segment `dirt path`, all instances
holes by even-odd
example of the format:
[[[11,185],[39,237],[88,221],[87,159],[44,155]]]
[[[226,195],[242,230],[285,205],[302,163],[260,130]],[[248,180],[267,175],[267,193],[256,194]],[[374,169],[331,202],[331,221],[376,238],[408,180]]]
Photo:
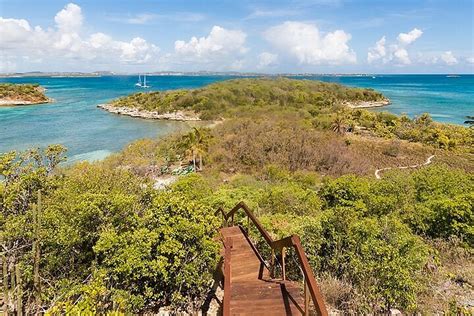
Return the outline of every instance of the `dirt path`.
[[[381,179],[381,177],[380,172],[392,169],[400,169],[417,168],[419,167],[428,165],[432,163],[432,159],[436,156],[435,155],[431,155],[431,156],[427,158],[426,162],[419,164],[407,166],[397,167],[390,167],[378,169],[375,171],[375,175],[376,179]]]

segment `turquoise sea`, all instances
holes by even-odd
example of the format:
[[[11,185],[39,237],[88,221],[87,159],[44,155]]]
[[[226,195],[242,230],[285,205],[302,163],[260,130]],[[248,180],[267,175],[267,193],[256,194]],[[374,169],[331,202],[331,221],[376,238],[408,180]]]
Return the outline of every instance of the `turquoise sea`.
[[[86,78],[52,78],[48,77],[22,78],[2,78],[0,82],[27,83],[38,83],[47,89],[46,94],[55,100],[53,104],[17,107],[0,107],[0,153],[12,150],[23,150],[34,147],[43,147],[49,144],[64,144],[68,149],[69,162],[101,159],[113,152],[121,150],[127,143],[140,138],[162,136],[182,128],[186,128],[187,123],[177,122],[145,120],[115,115],[96,108],[98,104],[104,103],[114,98],[143,90],[134,86],[137,80],[137,76],[107,76]],[[391,99],[392,104],[382,109],[398,114],[405,113],[412,117],[428,111],[438,121],[459,124],[463,124],[466,115],[474,115],[474,75],[462,75],[458,77],[448,77],[444,75],[376,75],[372,76],[310,76],[298,78],[336,82],[352,86],[372,88],[382,92]],[[151,90],[162,90],[200,87],[213,82],[234,78],[227,76],[149,76],[146,82],[151,85]]]

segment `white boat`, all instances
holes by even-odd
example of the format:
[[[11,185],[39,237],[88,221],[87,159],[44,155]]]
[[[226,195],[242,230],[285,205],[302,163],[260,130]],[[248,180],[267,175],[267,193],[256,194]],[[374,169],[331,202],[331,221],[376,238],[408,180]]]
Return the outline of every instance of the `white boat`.
[[[138,82],[135,85],[135,86],[143,88],[147,88],[151,87],[147,85],[146,82],[146,74],[144,74],[143,77],[143,81],[142,83],[141,78],[139,74]]]
[[[141,80],[141,77],[139,74],[138,78],[138,82],[134,85],[140,87],[142,86]]]

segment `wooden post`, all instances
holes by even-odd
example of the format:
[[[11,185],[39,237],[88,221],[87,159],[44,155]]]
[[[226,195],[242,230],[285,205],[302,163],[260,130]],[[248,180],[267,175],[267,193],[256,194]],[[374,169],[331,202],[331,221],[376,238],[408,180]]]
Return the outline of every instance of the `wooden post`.
[[[286,279],[286,275],[285,260],[286,248],[284,247],[282,247],[281,252],[282,269],[282,278],[284,282]]]
[[[9,292],[8,283],[8,259],[7,257],[4,253],[2,256],[2,262],[3,292],[3,297],[4,305],[3,303],[4,311],[4,315],[8,315]]]
[[[305,277],[304,282],[304,314],[305,316],[309,316],[309,309],[310,297],[309,292],[308,285]]]
[[[250,218],[251,217],[247,216],[247,235],[251,236],[250,235]]]
[[[273,278],[274,278],[274,274],[275,258],[275,252],[273,248],[272,248],[271,252],[270,265],[270,277]]]
[[[231,287],[231,253],[233,245],[232,238],[228,236],[225,241],[225,245],[224,266],[224,288],[223,311],[223,316],[230,316],[230,309]]]
[[[22,316],[23,314],[22,298],[23,294],[22,291],[22,283],[21,274],[20,265],[18,262],[15,266],[15,270],[17,287],[17,316]]]

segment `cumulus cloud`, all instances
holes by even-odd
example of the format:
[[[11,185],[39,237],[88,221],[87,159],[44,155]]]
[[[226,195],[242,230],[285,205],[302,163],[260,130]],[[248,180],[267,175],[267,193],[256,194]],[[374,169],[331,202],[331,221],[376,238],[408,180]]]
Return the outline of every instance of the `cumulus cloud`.
[[[400,48],[395,49],[393,55],[396,60],[401,64],[403,64],[407,65],[411,63],[411,59],[409,58],[408,51],[404,48],[402,48],[398,47]]]
[[[412,43],[418,39],[423,33],[422,31],[417,28],[415,28],[408,33],[400,33],[397,38],[398,42],[402,45],[408,45]]]
[[[400,33],[397,37],[397,42],[387,46],[386,36],[384,36],[378,41],[376,42],[374,46],[369,48],[367,58],[368,63],[372,63],[380,61],[383,63],[394,62],[399,65],[406,65],[411,64],[411,60],[407,48],[408,46],[413,43],[419,38],[420,38],[423,32],[417,28],[415,28],[407,33]]]
[[[127,42],[114,40],[111,36],[99,32],[88,35],[83,34],[82,26],[84,20],[81,8],[77,4],[69,3],[54,16],[55,27],[45,30],[38,26],[32,27],[27,20],[21,19],[0,18],[0,49],[4,54],[3,58],[18,57],[31,61],[47,59],[56,60],[64,58],[74,60],[96,60],[102,63],[110,63],[117,62],[123,64],[136,64],[145,63],[157,57],[159,51],[158,47],[139,37],[134,38]]]
[[[334,65],[352,63],[356,63],[356,56],[353,50],[347,45],[352,36],[342,30],[338,30],[324,34],[320,32],[316,25],[308,23],[288,21],[268,29],[264,33],[264,38],[282,53],[294,58],[301,64],[317,65],[322,64],[329,64]]]
[[[386,43],[386,39],[384,35],[379,41],[377,41],[374,47],[369,48],[368,57],[368,62],[370,63],[374,61],[382,58],[386,56],[386,49],[385,45]]]
[[[267,52],[262,52],[264,53],[259,54],[258,59],[259,61],[257,67],[260,68],[264,68],[275,65],[276,64],[278,59],[278,55]]]
[[[201,67],[205,67],[210,70],[222,70],[227,69],[238,70],[244,67],[244,57],[249,49],[245,46],[247,34],[240,30],[231,30],[218,26],[213,26],[210,32],[207,36],[199,37],[193,36],[189,41],[177,40],[174,45],[174,54],[171,54],[166,57],[167,62],[176,63],[174,64],[188,63],[190,68]]]
[[[239,30],[229,30],[219,26],[214,26],[207,37],[193,37],[187,42],[181,40],[175,41],[175,52],[181,55],[188,56],[192,56],[206,60],[217,55],[226,55],[236,53],[240,54],[246,52],[247,50],[244,46],[247,34]]]
[[[443,53],[442,53],[440,57],[443,62],[450,66],[453,65],[458,64],[458,60],[457,59],[453,54],[451,51],[447,51]]]
[[[54,19],[58,28],[59,29],[66,32],[74,32],[79,30],[82,25],[83,19],[82,12],[81,8],[77,5],[73,3],[69,3],[60,11],[56,15]]]
[[[474,64],[474,56],[466,58],[466,62],[470,64]]]

